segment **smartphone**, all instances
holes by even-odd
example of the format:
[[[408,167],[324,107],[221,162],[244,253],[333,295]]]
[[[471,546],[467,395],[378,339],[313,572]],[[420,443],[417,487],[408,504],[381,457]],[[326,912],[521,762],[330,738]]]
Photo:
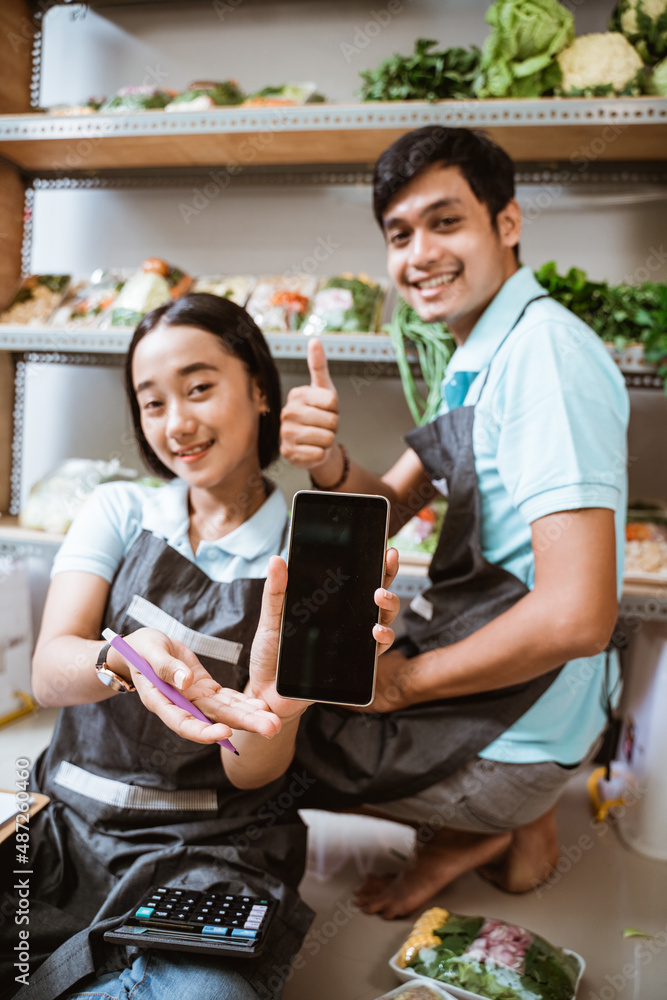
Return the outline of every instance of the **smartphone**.
[[[344,705],[365,706],[373,701],[377,658],[377,643],[372,634],[373,624],[378,622],[379,610],[374,600],[374,591],[382,585],[389,518],[389,501],[381,496],[304,490],[295,493],[291,521],[288,562],[288,580],[283,613],[277,675],[277,691],[282,697]]]

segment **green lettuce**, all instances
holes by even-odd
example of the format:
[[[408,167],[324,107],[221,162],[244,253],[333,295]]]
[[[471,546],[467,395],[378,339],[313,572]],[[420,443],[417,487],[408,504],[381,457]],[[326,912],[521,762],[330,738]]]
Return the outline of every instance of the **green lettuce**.
[[[479,74],[474,84],[477,97],[514,97],[523,98],[538,97],[555,89],[561,78],[561,71],[554,57],[574,39],[574,20],[572,14],[556,0],[495,0],[487,11],[486,20],[493,28],[483,47]]]
[[[376,69],[361,71],[360,75],[365,82],[360,91],[363,101],[426,100],[430,101],[467,98],[473,96],[472,86],[479,71],[480,51],[474,46],[467,50],[461,47],[439,50],[432,48],[438,44],[434,39],[416,39],[414,53],[408,57],[396,53],[383,61]]]

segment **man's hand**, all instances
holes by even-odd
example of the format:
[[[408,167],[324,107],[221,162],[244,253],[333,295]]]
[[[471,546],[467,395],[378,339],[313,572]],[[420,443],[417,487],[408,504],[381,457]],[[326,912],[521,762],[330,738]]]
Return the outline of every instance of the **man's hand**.
[[[311,378],[310,385],[296,387],[290,390],[281,415],[281,453],[293,466],[309,470],[319,470],[318,483],[321,477],[323,483],[337,481],[341,471],[340,449],[334,447],[338,424],[339,403],[337,393],[329,372],[325,351],[320,340],[314,337],[309,340],[307,347],[307,358]]]
[[[374,701],[370,705],[352,709],[362,713],[385,713],[395,711],[409,706],[412,702],[410,693],[412,673],[415,667],[413,659],[408,659],[400,652],[396,650],[391,650],[378,661]]]

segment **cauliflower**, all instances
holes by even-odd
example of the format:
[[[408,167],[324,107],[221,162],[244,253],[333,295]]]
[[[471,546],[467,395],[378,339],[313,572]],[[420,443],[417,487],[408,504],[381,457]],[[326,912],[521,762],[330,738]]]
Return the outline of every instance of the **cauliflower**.
[[[638,93],[643,61],[638,53],[624,36],[617,32],[587,34],[577,37],[572,44],[556,56],[563,76],[558,93],[567,96],[605,96],[611,94],[625,94]]]
[[[650,64],[661,60],[667,53],[667,0],[620,0],[615,7],[609,26],[610,30],[622,32],[625,36],[636,48],[646,63]]]

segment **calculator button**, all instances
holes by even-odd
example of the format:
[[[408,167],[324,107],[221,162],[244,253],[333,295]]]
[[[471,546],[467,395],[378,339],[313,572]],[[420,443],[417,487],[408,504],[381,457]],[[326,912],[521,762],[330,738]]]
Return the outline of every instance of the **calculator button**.
[[[257,931],[243,928],[234,928],[231,932],[232,937],[240,938],[253,939],[257,936]]]
[[[147,919],[151,917],[154,911],[153,907],[142,906],[136,911],[135,916],[140,919]]]
[[[228,928],[223,926],[205,925],[202,929],[202,934],[210,934],[219,936],[223,936],[227,935]]]

